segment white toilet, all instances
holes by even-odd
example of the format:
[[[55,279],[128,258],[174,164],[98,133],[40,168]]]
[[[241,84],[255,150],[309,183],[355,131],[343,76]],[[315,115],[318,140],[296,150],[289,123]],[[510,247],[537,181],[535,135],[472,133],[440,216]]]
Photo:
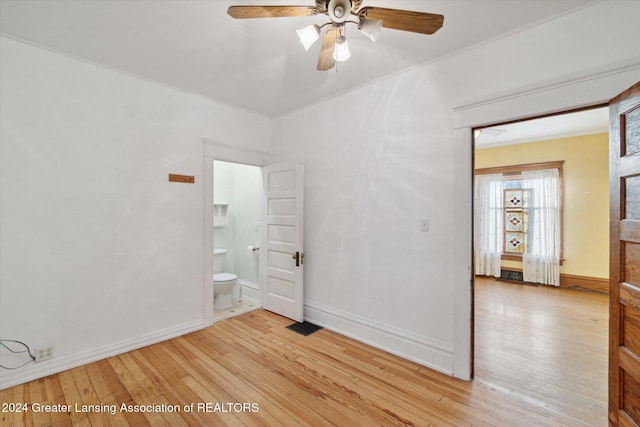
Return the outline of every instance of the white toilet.
[[[213,277],[214,291],[214,309],[224,309],[232,307],[232,293],[235,287],[237,280],[237,275],[223,272],[224,270],[224,262],[227,251],[226,249],[214,249],[214,273]]]

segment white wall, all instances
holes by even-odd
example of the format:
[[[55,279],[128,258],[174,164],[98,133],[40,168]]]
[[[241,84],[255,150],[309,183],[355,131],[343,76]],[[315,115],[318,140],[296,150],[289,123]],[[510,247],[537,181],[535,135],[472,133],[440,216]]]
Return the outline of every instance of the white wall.
[[[639,2],[603,2],[561,18],[358,89],[337,98],[279,117],[274,124],[274,157],[277,161],[298,160],[305,161],[305,318],[461,378],[469,378],[469,308],[471,196],[471,126],[602,102],[640,78],[640,27],[636,26],[640,10]],[[420,218],[430,219],[430,232],[419,231]]]
[[[0,120],[1,126],[0,145],[0,337],[21,340],[33,347],[56,345],[56,359],[9,372],[0,369],[1,388],[204,326],[204,232],[203,137],[216,139],[240,147],[270,151],[264,136],[272,133],[270,119],[95,66],[3,37],[0,41]],[[168,173],[195,175],[195,184],[168,183]]]
[[[453,123],[448,99],[435,80],[421,69],[400,75],[360,89],[334,100],[304,109],[275,120],[274,155],[277,161],[304,160],[305,167],[305,318],[446,372],[453,371],[453,290],[451,279],[457,264],[465,262],[464,257],[453,257],[452,239],[456,227],[454,213],[453,148],[450,144]],[[430,231],[420,232],[421,218],[429,219]],[[318,128],[330,124],[329,136]]]
[[[247,253],[247,246],[259,247],[260,241],[260,228],[255,225],[261,221],[261,213],[263,196],[261,172],[260,168],[253,166],[236,164],[234,178],[236,184],[233,203],[236,224],[235,235],[235,272],[241,281],[259,285],[260,278],[259,263],[260,251]]]

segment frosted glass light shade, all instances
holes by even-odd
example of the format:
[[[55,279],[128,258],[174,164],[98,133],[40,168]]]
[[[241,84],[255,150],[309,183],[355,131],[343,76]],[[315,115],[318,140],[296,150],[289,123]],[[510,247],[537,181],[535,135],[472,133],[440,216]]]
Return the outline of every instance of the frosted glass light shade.
[[[317,25],[310,25],[296,31],[302,44],[307,52],[311,45],[312,45],[318,40],[320,32],[320,27]]]
[[[382,28],[383,20],[378,20],[364,19],[361,23],[359,28],[360,32],[369,38],[372,42],[376,42],[380,34]]]
[[[334,48],[333,58],[337,61],[341,62],[349,59],[351,55],[350,51],[348,47],[347,41],[345,36],[340,36],[336,39],[335,50]]]

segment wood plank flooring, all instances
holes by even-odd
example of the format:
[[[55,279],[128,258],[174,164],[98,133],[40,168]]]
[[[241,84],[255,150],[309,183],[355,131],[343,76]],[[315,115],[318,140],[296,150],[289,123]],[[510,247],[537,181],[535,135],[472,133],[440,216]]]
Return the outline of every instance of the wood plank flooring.
[[[493,279],[478,279],[476,283],[476,375],[475,382],[518,397],[532,406],[554,414],[553,418],[570,425],[608,426],[607,415],[608,353],[608,295],[578,290],[497,282]]]
[[[460,381],[324,329],[305,337],[285,328],[291,321],[261,309],[216,323],[210,328],[1,391],[1,402],[29,402],[31,410],[25,413],[0,412],[0,426],[298,426],[572,426],[606,426],[606,350],[607,296],[564,289],[552,289],[479,280],[476,285],[476,379],[472,382]],[[63,412],[33,412],[34,403],[53,405]],[[122,410],[122,404],[149,410],[142,412]]]

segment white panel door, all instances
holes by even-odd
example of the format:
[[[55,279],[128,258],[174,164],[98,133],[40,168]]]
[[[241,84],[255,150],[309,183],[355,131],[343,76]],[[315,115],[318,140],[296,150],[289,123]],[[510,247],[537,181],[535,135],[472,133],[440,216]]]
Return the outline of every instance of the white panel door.
[[[262,239],[260,252],[262,301],[263,308],[299,322],[303,320],[303,163],[289,163],[264,166],[262,172],[264,192]]]

